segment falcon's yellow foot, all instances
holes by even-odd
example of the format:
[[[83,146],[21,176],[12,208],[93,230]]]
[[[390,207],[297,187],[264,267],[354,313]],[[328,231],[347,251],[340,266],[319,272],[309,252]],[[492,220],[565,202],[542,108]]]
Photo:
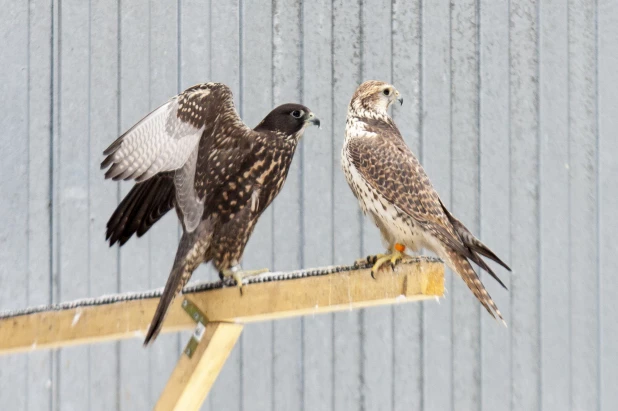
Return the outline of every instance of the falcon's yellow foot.
[[[236,284],[240,291],[240,295],[243,295],[242,287],[244,278],[253,276],[264,273],[269,272],[269,269],[267,268],[252,270],[242,270],[241,265],[237,265],[232,267],[221,272],[222,277],[231,277],[235,280]]]
[[[365,258],[357,259],[355,262],[356,265],[363,266],[367,264],[373,265],[380,258],[384,257],[387,254],[378,254],[374,255],[370,255]]]
[[[385,254],[378,254],[376,259],[371,270],[371,274],[372,278],[376,279],[375,274],[385,263],[390,262],[391,267],[394,268],[395,265],[406,257],[409,257],[404,253],[405,249],[405,246],[401,244],[397,243],[393,246],[394,250],[389,250],[389,253]]]

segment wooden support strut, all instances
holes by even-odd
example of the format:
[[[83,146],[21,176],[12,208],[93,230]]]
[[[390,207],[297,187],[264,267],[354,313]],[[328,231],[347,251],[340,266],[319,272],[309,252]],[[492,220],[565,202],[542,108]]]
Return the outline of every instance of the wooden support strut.
[[[196,320],[196,329],[170,377],[155,407],[156,411],[179,410],[185,411],[198,410],[205,399],[242,332],[243,325],[223,322],[208,322],[204,315],[189,300],[184,300],[182,304],[183,308],[192,319]]]

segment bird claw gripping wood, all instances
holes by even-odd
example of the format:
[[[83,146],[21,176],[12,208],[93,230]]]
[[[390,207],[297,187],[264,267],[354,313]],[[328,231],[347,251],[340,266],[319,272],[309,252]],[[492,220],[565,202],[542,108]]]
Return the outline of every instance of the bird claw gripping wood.
[[[392,269],[394,269],[397,263],[408,257],[404,252],[406,247],[398,243],[393,248],[393,250],[389,250],[389,253],[376,255],[373,261],[373,265],[371,271],[371,275],[373,279],[376,279],[375,274],[385,263],[389,263]],[[369,259],[371,256],[367,258],[367,261],[371,263]]]
[[[240,291],[240,295],[243,296],[243,289],[242,291],[243,283],[243,279],[249,277],[257,275],[264,273],[269,272],[269,269],[267,268],[252,270],[242,270],[241,265],[236,265],[219,273],[220,277],[223,281],[225,277],[229,277],[233,278],[236,284]]]

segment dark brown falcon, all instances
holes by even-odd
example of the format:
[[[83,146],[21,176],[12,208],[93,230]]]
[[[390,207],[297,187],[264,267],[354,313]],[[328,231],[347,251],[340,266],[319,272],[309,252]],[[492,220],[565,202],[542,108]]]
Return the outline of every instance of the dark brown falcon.
[[[425,248],[435,253],[455,272],[460,275],[475,296],[493,317],[504,321],[500,312],[471,266],[472,261],[490,274],[504,287],[501,281],[480,256],[487,257],[511,271],[490,249],[483,244],[458,220],[444,206],[421,165],[404,141],[397,127],[386,111],[394,101],[404,102],[399,93],[392,85],[378,81],[367,81],[358,87],[349,105],[346,123],[345,141],[342,153],[342,165],[347,181],[358,200],[364,213],[370,216],[380,230],[389,252],[375,256],[372,275],[385,263],[395,263],[405,257],[405,248],[415,250]]]
[[[101,165],[102,169],[109,168],[104,177],[116,180],[133,180],[137,182],[116,209],[107,224],[107,238],[112,246],[117,241],[121,246],[134,234],[141,236],[167,212],[174,207],[184,229],[172,269],[145,340],[145,345],[155,339],[161,328],[167,309],[200,264],[212,261],[221,276],[231,276],[241,286],[242,277],[266,270],[242,271],[240,264],[244,249],[259,217],[277,195],[285,181],[297,144],[308,124],[319,125],[319,121],[307,107],[297,104],[285,104],[274,109],[253,129],[246,126],[236,112],[231,91],[224,84],[209,83],[192,86],[152,112],[121,136],[104,151],[105,159]]]

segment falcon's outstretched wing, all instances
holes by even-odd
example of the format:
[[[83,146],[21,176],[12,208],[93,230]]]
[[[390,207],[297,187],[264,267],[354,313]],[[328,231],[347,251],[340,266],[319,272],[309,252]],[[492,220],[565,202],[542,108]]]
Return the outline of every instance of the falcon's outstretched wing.
[[[232,169],[228,168],[227,173],[234,174],[234,168],[251,149],[252,143],[251,134],[252,130],[245,126],[239,117],[234,107],[232,94],[228,87],[219,83],[208,83],[193,86],[153,111],[116,140],[103,152],[107,156],[101,165],[102,169],[109,168],[104,176],[116,180],[132,180],[143,182],[160,173],[174,172],[175,204],[182,212],[185,228],[190,232],[196,228],[202,216],[205,198],[209,191],[209,186],[216,182],[212,178],[218,163],[230,165]],[[196,181],[196,177],[202,177],[201,181]],[[200,171],[196,171],[200,162]]]

